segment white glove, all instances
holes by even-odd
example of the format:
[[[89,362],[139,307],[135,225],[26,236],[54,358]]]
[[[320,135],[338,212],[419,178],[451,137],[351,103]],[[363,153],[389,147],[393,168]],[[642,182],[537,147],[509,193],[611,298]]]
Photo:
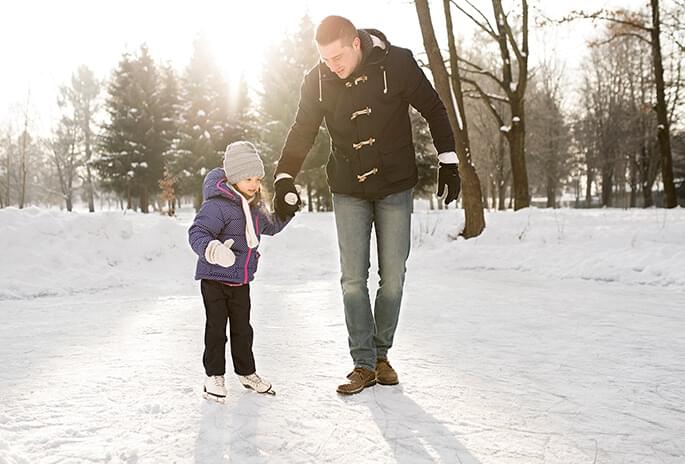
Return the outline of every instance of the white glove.
[[[235,255],[231,249],[234,242],[233,238],[222,243],[218,240],[212,240],[208,245],[205,251],[205,258],[209,263],[222,266],[227,268],[232,266],[235,262]]]

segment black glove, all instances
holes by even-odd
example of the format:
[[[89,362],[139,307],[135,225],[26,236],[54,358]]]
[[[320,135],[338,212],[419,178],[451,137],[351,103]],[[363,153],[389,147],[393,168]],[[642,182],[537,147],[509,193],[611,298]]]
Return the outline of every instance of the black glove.
[[[274,208],[276,213],[281,220],[284,220],[295,215],[301,205],[301,201],[294,184],[294,179],[289,177],[285,177],[276,181],[274,185],[275,194],[274,195]]]
[[[445,200],[445,205],[447,205],[454,200],[456,200],[460,192],[461,187],[461,183],[458,171],[458,165],[455,163],[445,164],[447,163],[439,163],[438,176],[438,190],[437,194],[440,198],[444,192],[445,186],[447,186],[447,194]]]

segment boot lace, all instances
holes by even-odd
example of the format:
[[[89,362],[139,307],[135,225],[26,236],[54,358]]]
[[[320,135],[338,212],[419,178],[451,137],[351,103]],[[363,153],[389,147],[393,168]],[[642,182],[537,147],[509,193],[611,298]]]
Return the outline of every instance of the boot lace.
[[[213,380],[216,386],[224,387],[225,385],[225,381],[223,376],[213,376]]]
[[[382,369],[387,367],[388,368],[393,368],[387,359],[385,360],[378,360],[377,363],[378,368]]]
[[[353,381],[355,380],[360,381],[362,380],[364,375],[364,371],[360,368],[355,368],[352,372],[350,376],[350,380]]]

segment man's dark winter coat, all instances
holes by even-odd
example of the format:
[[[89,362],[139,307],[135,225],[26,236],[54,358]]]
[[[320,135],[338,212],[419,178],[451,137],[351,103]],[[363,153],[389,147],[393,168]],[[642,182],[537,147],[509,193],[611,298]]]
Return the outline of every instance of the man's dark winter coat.
[[[307,73],[302,84],[298,111],[285,143],[276,171],[296,176],[317,135],[320,125],[323,119],[332,138],[331,151],[326,168],[330,188],[333,193],[341,193],[372,199],[412,188],[417,183],[417,172],[408,105],[417,109],[428,122],[435,147],[439,153],[454,151],[454,139],[443,103],[408,49],[392,46],[381,32],[371,29],[359,30],[363,55],[362,62],[348,79],[341,79],[329,70],[324,63],[320,63]]]

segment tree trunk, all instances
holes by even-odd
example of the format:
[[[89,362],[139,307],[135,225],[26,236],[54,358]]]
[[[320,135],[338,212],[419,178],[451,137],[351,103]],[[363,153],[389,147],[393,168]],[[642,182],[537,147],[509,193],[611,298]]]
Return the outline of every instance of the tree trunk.
[[[506,183],[502,182],[499,187],[498,192],[498,205],[497,209],[501,211],[507,210],[506,209]]]
[[[471,162],[470,149],[461,89],[461,82],[458,70],[458,60],[449,10],[449,0],[443,0],[445,14],[450,53],[450,60],[453,67],[451,76],[448,74],[435,34],[431,19],[428,0],[417,0],[415,3],[424,45],[434,79],[437,92],[446,108],[451,127],[456,139],[456,150],[459,161],[459,172],[462,182],[462,194],[465,217],[465,227],[462,235],[466,238],[478,236],[485,227],[484,215],[480,182],[474,167]]]
[[[146,214],[149,213],[149,198],[148,191],[146,186],[142,186],[140,190],[139,202],[140,206],[141,212]]]
[[[672,155],[670,141],[670,133],[668,117],[668,110],[666,105],[665,92],[664,73],[661,50],[660,37],[660,25],[659,0],[651,0],[652,18],[651,39],[651,44],[653,57],[657,99],[656,108],[658,127],[658,139],[661,157],[662,179],[664,185],[665,203],[665,208],[673,208],[677,206],[677,200],[674,181]]]
[[[23,209],[25,202],[26,189],[27,165],[27,141],[28,137],[27,128],[27,120],[26,122],[24,131],[22,135],[21,151],[20,172],[20,187],[19,208]]]
[[[94,201],[94,190],[91,170],[89,165],[90,164],[86,163],[86,190],[87,200],[89,212],[95,212]]]
[[[505,152],[504,148],[505,138],[500,131],[498,138],[498,155],[496,169],[496,173],[498,200],[498,210],[502,211],[506,209],[506,191],[508,179],[505,178],[504,171],[504,160]]]
[[[193,198],[193,202],[194,208],[196,212],[199,211],[203,201],[203,195],[201,187],[198,191],[197,189]]]
[[[588,164],[586,176],[585,200],[585,206],[589,209],[592,205],[592,183],[594,174],[592,169]]]
[[[631,154],[630,159],[630,176],[629,180],[630,188],[630,192],[629,207],[634,209],[637,205],[638,175],[637,154]]]
[[[547,205],[546,203],[547,208],[551,208],[556,209],[557,205],[556,200],[556,178],[552,175],[548,175],[546,185]]]
[[[7,135],[7,157],[6,161],[7,175],[6,198],[6,203],[8,207],[11,203],[11,190],[10,185],[11,177],[10,173],[12,148],[11,135],[10,136],[11,128]]]
[[[131,184],[127,185],[127,209],[133,209],[133,201],[131,187],[130,185]]]
[[[603,167],[601,175],[602,175],[602,187],[601,192],[602,202],[602,206],[608,207],[612,206],[613,182],[613,170],[610,165],[609,167]]]
[[[307,188],[308,208],[308,212],[313,212],[313,195],[311,183],[309,180],[306,187]]]
[[[87,111],[83,123],[83,129],[85,137],[85,149],[86,185],[86,194],[89,212],[95,212],[94,201],[94,189],[92,175],[90,165],[92,155],[90,121],[91,117],[89,109]]]
[[[651,185],[646,182],[642,184],[643,206],[644,208],[648,208],[654,206],[654,202],[653,199]]]
[[[484,201],[484,205],[488,210],[492,210],[496,209],[497,201],[497,188],[494,176],[491,175],[488,184],[489,185],[488,192],[486,196],[486,201]]]
[[[510,154],[512,171],[515,202],[514,203],[514,209],[518,210],[529,206],[529,190],[525,158],[525,131],[523,109],[522,103],[519,105],[512,105],[512,108],[516,108],[512,118],[520,117],[520,121],[513,120],[511,130],[508,134],[508,138],[510,145]]]

